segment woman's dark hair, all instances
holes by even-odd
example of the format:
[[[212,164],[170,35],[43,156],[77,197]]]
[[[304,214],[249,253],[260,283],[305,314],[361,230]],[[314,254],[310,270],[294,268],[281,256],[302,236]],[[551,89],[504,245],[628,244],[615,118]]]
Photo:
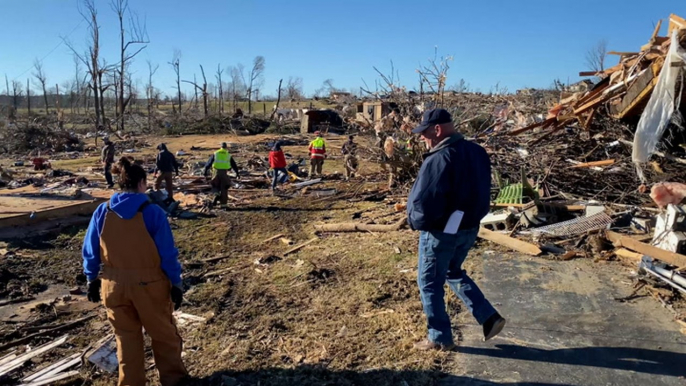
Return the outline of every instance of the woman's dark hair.
[[[135,164],[133,159],[129,157],[123,157],[118,161],[116,170],[112,170],[120,175],[118,182],[121,189],[125,191],[137,191],[139,185],[141,181],[146,181],[147,175],[142,166]]]

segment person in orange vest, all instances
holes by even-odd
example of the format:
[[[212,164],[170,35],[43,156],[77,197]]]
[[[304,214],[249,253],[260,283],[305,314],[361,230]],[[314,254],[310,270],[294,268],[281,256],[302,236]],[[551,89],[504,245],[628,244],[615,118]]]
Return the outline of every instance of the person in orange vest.
[[[309,145],[309,149],[311,160],[311,164],[310,169],[309,178],[311,178],[316,174],[320,176],[322,175],[322,171],[324,160],[326,157],[326,143],[323,139],[319,131],[315,131],[315,138]]]
[[[181,358],[182,340],[177,330],[172,312],[180,307],[183,299],[182,270],[172,232],[165,212],[158,205],[151,205],[147,195],[147,176],[145,170],[125,157],[118,162],[119,184],[123,192],[115,193],[109,201],[100,205],[94,213],[84,239],[82,252],[84,272],[88,280],[87,299],[95,303],[102,301],[106,309],[107,317],[113,328],[116,339],[119,368],[119,385],[146,386],[146,370],[143,327],[152,340],[152,347],[161,385],[166,386],[182,385],[188,374]]]

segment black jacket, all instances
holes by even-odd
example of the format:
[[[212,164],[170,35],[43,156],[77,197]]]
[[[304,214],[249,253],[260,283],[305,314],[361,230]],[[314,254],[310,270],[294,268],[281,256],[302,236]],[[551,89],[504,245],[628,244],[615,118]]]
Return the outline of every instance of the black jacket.
[[[407,211],[409,223],[412,229],[426,231],[443,231],[450,215],[457,210],[463,210],[464,214],[459,230],[478,228],[482,218],[488,213],[490,206],[491,173],[489,156],[483,148],[475,143],[465,140],[461,134],[456,134],[443,141],[426,155],[408,199]]]
[[[161,150],[158,154],[156,161],[156,167],[155,172],[167,173],[168,172],[173,172],[175,171],[178,175],[178,168],[179,166],[174,155],[170,151],[166,150]]]

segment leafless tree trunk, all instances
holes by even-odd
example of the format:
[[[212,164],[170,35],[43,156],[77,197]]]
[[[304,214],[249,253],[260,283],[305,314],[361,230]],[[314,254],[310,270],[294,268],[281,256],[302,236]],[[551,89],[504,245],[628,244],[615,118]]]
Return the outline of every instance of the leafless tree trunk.
[[[15,110],[18,109],[19,105],[19,99],[21,98],[22,94],[22,85],[20,81],[13,80],[12,83],[12,90],[13,106]]]
[[[48,102],[46,85],[47,81],[47,77],[42,67],[42,62],[37,59],[34,62],[34,67],[35,71],[33,74],[42,90],[46,113],[47,115],[49,112],[49,106]]]
[[[169,63],[172,67],[175,73],[176,77],[177,90],[178,102],[178,114],[181,115],[182,111],[182,97],[181,90],[180,67],[180,63],[181,51],[175,49],[173,59]]]
[[[286,95],[288,99],[292,101],[297,100],[303,99],[303,82],[302,78],[298,77],[294,78],[289,76],[288,82],[286,86]]]
[[[218,84],[218,100],[219,104],[218,108],[218,112],[220,116],[223,114],[224,110],[224,103],[223,90],[222,75],[224,70],[220,68],[222,67],[220,63],[217,68],[217,72],[216,76]]]
[[[30,121],[31,111],[31,98],[30,89],[29,80],[27,77],[26,88],[27,101],[28,115],[28,121]]]
[[[124,15],[129,11],[128,6],[128,0],[111,0],[110,5],[117,16],[119,24],[120,50],[120,59],[117,77],[118,82],[115,85],[115,93],[117,96],[115,112],[115,116],[119,130],[124,131],[125,127],[125,123],[124,114],[127,106],[131,100],[131,94],[125,99],[125,94],[126,68],[136,55],[146,48],[149,41],[144,27],[142,27],[137,17],[136,17],[129,12],[129,36],[127,42],[127,32],[124,27]],[[128,49],[136,45],[144,45],[133,52],[129,54]]]
[[[279,83],[277,101],[275,107],[269,119],[273,121],[275,115],[279,107],[281,97],[281,93],[282,89],[281,90],[282,80],[284,79],[280,79]]]
[[[153,66],[149,60],[148,65],[149,72],[148,83],[146,88],[146,92],[148,113],[148,130],[150,131],[152,130],[153,114],[155,103],[155,97],[153,82],[153,77],[160,65]]]
[[[85,10],[79,10],[82,17],[88,24],[89,34],[89,45],[85,54],[79,54],[71,43],[62,38],[65,43],[79,60],[86,66],[90,79],[88,86],[93,95],[95,115],[95,132],[97,133],[104,120],[104,110],[102,77],[103,73],[108,71],[104,63],[100,64],[99,26],[97,16],[97,10],[95,6],[94,0],[83,0]],[[97,134],[96,136],[96,146],[97,144]]]
[[[203,77],[203,81],[204,81],[202,86],[198,85],[196,81],[193,82],[184,80],[183,82],[188,83],[193,85],[195,90],[196,106],[198,102],[198,92],[199,90],[202,94],[203,99],[204,117],[207,118],[209,114],[208,98],[207,85],[206,77],[202,65],[200,65],[201,72]],[[195,75],[193,79],[195,80]]]
[[[265,67],[265,60],[263,56],[257,56],[253,61],[253,66],[250,71],[249,74],[248,99],[248,114],[252,114],[252,96],[255,88],[258,84],[263,75]]]
[[[607,41],[602,38],[596,45],[592,47],[587,51],[585,56],[586,64],[589,68],[589,69],[598,73],[604,71],[605,67],[605,59],[607,55]],[[600,75],[599,78],[603,78]]]

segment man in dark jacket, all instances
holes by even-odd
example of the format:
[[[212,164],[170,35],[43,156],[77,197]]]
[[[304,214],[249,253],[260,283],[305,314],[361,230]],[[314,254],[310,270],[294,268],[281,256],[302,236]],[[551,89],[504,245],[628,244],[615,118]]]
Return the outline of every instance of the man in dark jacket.
[[[155,190],[160,190],[162,181],[164,181],[166,190],[168,194],[168,201],[173,202],[173,171],[177,176],[179,175],[178,164],[173,154],[167,149],[166,145],[162,143],[156,148],[159,152],[156,159],[156,165],[154,175],[156,179],[154,186]]]
[[[113,144],[107,136],[103,138],[104,145],[101,152],[101,161],[103,165],[103,170],[104,174],[107,184],[107,189],[112,189],[114,185],[113,176],[112,178],[111,169],[115,160],[115,148]]]
[[[353,178],[358,168],[358,160],[356,156],[357,150],[357,145],[354,141],[354,136],[350,135],[348,141],[344,143],[342,147],[341,152],[344,156],[345,180],[349,180],[352,176]]]
[[[481,146],[467,140],[455,130],[451,115],[445,109],[435,109],[426,112],[421,123],[413,132],[421,135],[430,151],[426,154],[418,176],[408,198],[407,210],[409,223],[412,229],[420,231],[418,281],[423,308],[427,318],[428,338],[415,344],[415,348],[424,350],[437,349],[450,349],[454,347],[450,319],[445,309],[444,296],[444,285],[446,281],[483,328],[485,340],[491,339],[503,329],[505,321],[488,301],[478,287],[461,267],[476,239],[481,219],[488,213],[490,205],[490,162],[488,154]]]

